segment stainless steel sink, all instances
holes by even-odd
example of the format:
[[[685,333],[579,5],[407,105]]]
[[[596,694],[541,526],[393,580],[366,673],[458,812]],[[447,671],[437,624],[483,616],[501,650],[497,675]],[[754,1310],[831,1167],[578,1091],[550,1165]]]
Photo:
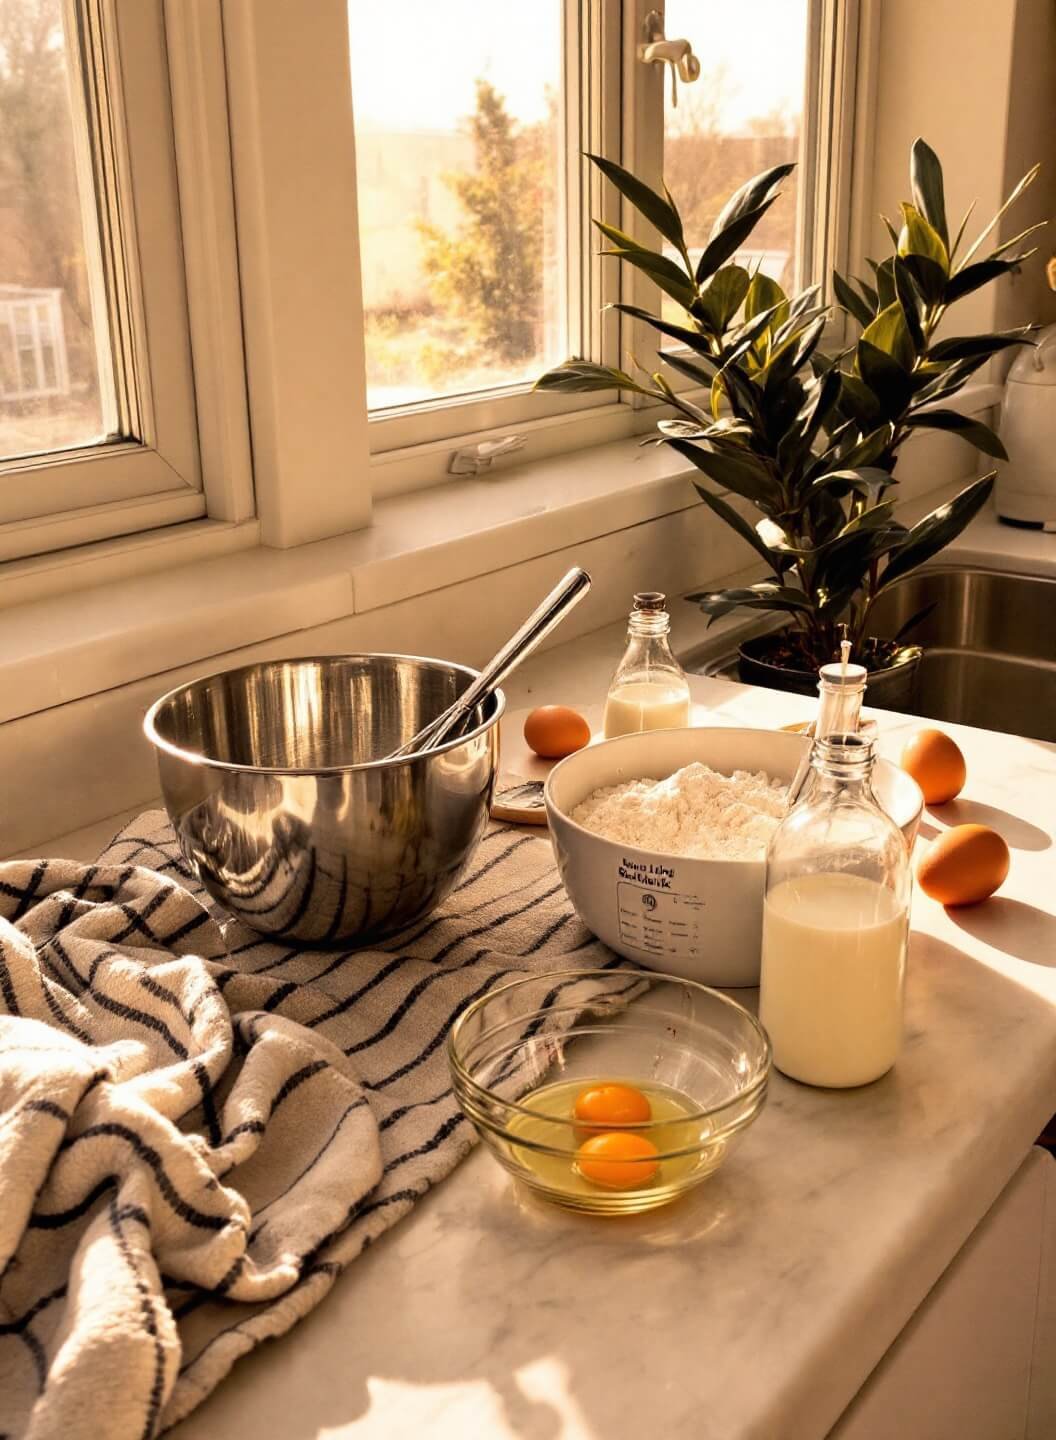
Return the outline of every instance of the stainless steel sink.
[[[937,567],[913,574],[895,585],[875,604],[870,627],[875,634],[894,634],[915,613],[935,601],[935,609],[906,637],[925,648],[912,701],[906,708],[922,716],[1056,742],[1056,580],[974,569]],[[702,673],[736,676],[736,654],[727,654],[695,667]]]
[[[874,634],[893,634],[918,610],[935,601],[935,609],[914,629],[910,638],[925,648],[912,709],[922,715],[1051,741],[1056,740],[1056,580],[972,569],[938,568],[909,575],[878,600],[871,617]]]

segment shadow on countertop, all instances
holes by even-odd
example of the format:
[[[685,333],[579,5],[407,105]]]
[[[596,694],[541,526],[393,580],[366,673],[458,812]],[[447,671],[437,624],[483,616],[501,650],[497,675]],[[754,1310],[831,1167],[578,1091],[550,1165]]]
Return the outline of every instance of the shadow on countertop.
[[[983,904],[959,907],[948,907],[946,912],[951,921],[961,929],[994,948],[1017,959],[1048,968],[1056,968],[1056,917],[1029,903],[997,895],[990,898]]]
[[[1011,848],[1034,851],[1044,851],[1053,845],[1052,837],[1039,827],[998,807],[964,798],[957,798],[940,806],[931,807],[937,812],[937,816],[947,825],[979,824],[988,826],[999,833]]]

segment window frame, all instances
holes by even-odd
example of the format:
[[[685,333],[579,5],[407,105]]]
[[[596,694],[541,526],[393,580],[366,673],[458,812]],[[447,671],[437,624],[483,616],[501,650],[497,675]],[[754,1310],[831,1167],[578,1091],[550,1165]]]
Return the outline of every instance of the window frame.
[[[603,192],[597,174],[583,152],[614,153],[620,142],[621,50],[620,6],[608,0],[565,0],[563,65],[566,90],[574,99],[566,111],[564,155],[566,174],[568,305],[571,334],[581,349],[603,354],[610,365],[618,362],[618,328],[614,316],[599,320],[600,308],[619,297],[619,278],[599,265],[590,215],[613,212],[619,200]],[[375,464],[376,498],[446,481],[450,451],[480,435],[511,426],[530,434],[550,421],[562,427],[568,441],[566,419],[575,415],[594,422],[587,435],[597,430],[600,416],[618,414],[622,398],[616,389],[578,397],[533,392],[530,381],[487,392],[447,397],[384,411],[367,411],[371,454]]]
[[[79,66],[87,97],[89,133],[78,127],[79,166],[90,165],[96,180],[100,229],[85,241],[107,278],[104,321],[114,360],[117,400],[109,419],[130,438],[0,461],[0,563],[206,517],[240,521],[254,514],[226,116],[226,96],[205,82],[224,71],[218,0],[186,8],[159,0],[63,0],[67,36],[77,36],[70,63]],[[214,259],[190,278],[184,259],[194,251],[196,233],[209,232]],[[199,423],[211,416],[212,432],[199,435]],[[218,157],[227,162],[226,190],[222,176]]]
[[[406,408],[396,416],[368,411],[373,492],[376,499],[446,482],[452,450],[514,429],[528,441],[514,459],[537,458],[649,430],[658,411],[656,402],[622,392],[567,396],[535,395],[522,385],[484,397],[457,397]],[[868,17],[874,0],[811,0],[809,22],[816,39],[810,45],[805,92],[819,91],[819,105],[805,107],[810,186],[815,216],[823,217],[811,243],[813,268],[828,300],[833,266],[845,268],[865,175],[862,134],[868,90]],[[599,0],[580,0],[578,22],[584,121],[582,149],[599,149],[656,186],[662,169],[664,67],[642,65],[635,56],[649,11],[664,11],[663,0],[625,0],[622,6]],[[602,215],[648,244],[658,240],[589,163],[579,155],[579,240],[583,248],[580,331],[588,359],[617,365],[628,352],[646,355],[656,349],[656,334],[645,324],[602,308],[616,298],[658,312],[660,290],[639,272],[600,257],[590,215]],[[837,345],[844,337],[844,319],[836,312],[825,337]],[[675,389],[693,393],[692,382],[672,376]]]
[[[856,222],[862,209],[869,155],[865,140],[871,108],[875,39],[874,0],[808,0],[808,61],[804,84],[805,97],[817,87],[820,102],[814,107],[804,103],[804,136],[801,145],[801,182],[796,224],[801,254],[795,283],[798,290],[814,279],[821,289],[821,304],[833,304],[832,269],[846,270],[857,233]],[[645,113],[636,150],[632,138],[624,142],[637,154],[642,178],[659,189],[663,149],[663,110],[653,100]],[[644,322],[627,321],[630,348],[643,354],[656,349],[656,334]],[[824,331],[823,342],[832,349],[843,345],[847,332],[846,316],[834,307]],[[642,277],[635,303],[658,314],[662,298],[660,289]],[[667,377],[674,392],[702,402],[706,393],[690,380],[672,373]],[[645,243],[659,244],[658,237],[643,232],[641,218],[628,208],[626,228]],[[663,0],[633,0],[639,27],[650,9],[664,10]],[[657,412],[658,403],[640,395],[631,400],[636,409]],[[803,237],[809,232],[809,266],[802,265]],[[672,347],[675,354],[690,354],[686,347]]]

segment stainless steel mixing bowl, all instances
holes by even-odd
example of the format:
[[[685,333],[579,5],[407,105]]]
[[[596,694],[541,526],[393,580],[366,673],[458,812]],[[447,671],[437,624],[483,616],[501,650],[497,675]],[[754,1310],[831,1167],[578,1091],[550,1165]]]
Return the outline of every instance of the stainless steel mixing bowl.
[[[371,654],[272,661],[230,670],[180,686],[157,701],[145,716],[144,731],[156,750],[165,805],[183,851],[209,891],[227,910],[262,933],[325,946],[374,939],[393,933],[429,913],[453,887],[481,837],[491,802],[504,697],[497,691],[479,708],[472,731],[424,756],[385,761],[384,757],[445,709],[478,673],[444,661],[396,655]]]

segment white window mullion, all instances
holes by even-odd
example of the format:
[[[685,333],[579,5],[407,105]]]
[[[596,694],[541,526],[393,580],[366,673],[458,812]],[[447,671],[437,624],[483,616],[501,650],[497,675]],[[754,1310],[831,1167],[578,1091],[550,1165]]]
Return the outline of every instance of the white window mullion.
[[[622,298],[620,267],[614,259],[599,255],[606,242],[591,220],[596,217],[621,226],[620,201],[594,164],[580,157],[582,205],[578,235],[585,278],[583,300],[585,307],[583,355],[597,363],[622,366],[620,315],[606,307]],[[624,97],[623,52],[624,35],[621,8],[598,0],[585,0],[586,36],[582,60],[583,72],[584,118],[582,150],[619,161],[624,143],[623,130]]]
[[[664,131],[663,88],[667,78],[666,67],[643,64],[637,57],[638,46],[645,38],[647,16],[654,11],[664,20],[664,0],[627,0],[624,9],[622,72],[623,115],[621,165],[655,190],[660,191],[663,172]],[[660,338],[650,326],[629,316],[622,316],[619,336],[621,369],[633,368],[633,357],[651,370]],[[661,290],[638,270],[619,261],[621,300],[654,313],[660,313]],[[641,243],[659,250],[663,238],[624,200],[618,224]],[[626,395],[624,399],[636,409],[652,404],[638,395]],[[615,267],[617,262],[611,259],[605,263]],[[606,182],[605,191],[613,192]]]
[[[189,316],[198,418],[198,436],[209,517],[237,524],[255,515],[255,504],[241,310],[226,78],[220,0],[198,0],[192,7],[168,0],[166,7],[166,35],[179,181],[181,230],[186,261]]]
[[[355,166],[344,0],[313,0],[311,5],[290,4],[288,0],[224,0],[223,14],[257,503],[266,544],[289,546],[358,528],[369,522],[371,507],[358,253]]]

